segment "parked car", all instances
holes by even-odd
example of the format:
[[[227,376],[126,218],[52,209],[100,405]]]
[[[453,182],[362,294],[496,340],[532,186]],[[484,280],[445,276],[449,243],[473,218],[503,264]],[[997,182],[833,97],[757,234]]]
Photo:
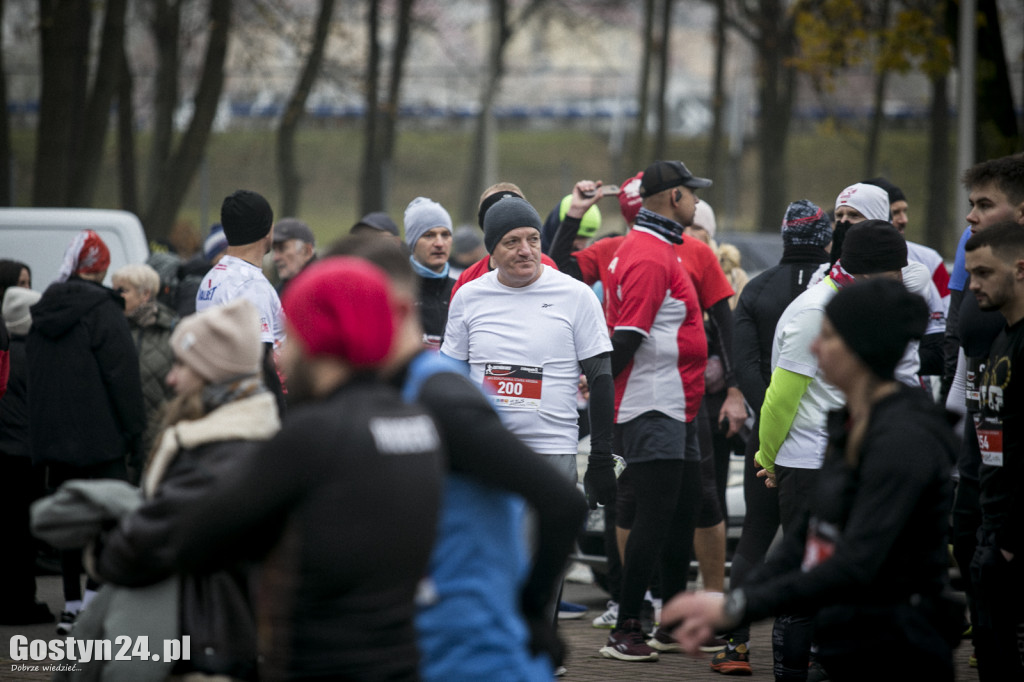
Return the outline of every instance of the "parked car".
[[[110,274],[123,265],[144,263],[150,254],[143,227],[136,215],[126,211],[102,209],[72,208],[1,208],[0,213],[0,257],[25,262],[31,268],[33,289],[43,291],[57,278],[66,248],[80,229],[92,229],[98,233],[110,249],[111,263],[105,284],[110,285]]]

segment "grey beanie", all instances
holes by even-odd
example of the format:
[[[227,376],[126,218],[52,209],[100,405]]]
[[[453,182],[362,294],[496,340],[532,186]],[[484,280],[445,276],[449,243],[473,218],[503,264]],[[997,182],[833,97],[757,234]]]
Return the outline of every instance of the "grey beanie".
[[[437,227],[445,227],[451,234],[453,230],[453,224],[449,213],[437,202],[425,197],[417,197],[406,207],[404,215],[405,241],[411,250],[417,242],[427,231]]]
[[[2,317],[11,335],[24,336],[28,334],[32,322],[30,307],[39,301],[43,294],[24,287],[12,286],[5,291],[2,303]]]
[[[541,232],[542,224],[540,216],[531,204],[524,199],[513,196],[506,196],[490,207],[484,217],[484,242],[488,253],[493,253],[494,249],[508,231],[523,227],[532,227]]]

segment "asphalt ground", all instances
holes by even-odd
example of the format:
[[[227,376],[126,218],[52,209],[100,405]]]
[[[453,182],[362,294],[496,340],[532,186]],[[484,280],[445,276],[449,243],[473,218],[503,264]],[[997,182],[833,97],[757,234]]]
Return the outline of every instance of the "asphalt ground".
[[[566,663],[567,672],[563,679],[569,682],[595,681],[659,681],[722,680],[723,676],[709,669],[710,653],[699,659],[680,654],[661,654],[659,662],[631,663],[602,658],[598,652],[605,643],[609,631],[592,628],[592,620],[604,611],[607,597],[601,588],[591,583],[566,582],[564,590],[564,599],[588,606],[589,610],[580,619],[560,621],[560,633],[568,648]],[[23,635],[29,639],[57,640],[54,623],[29,627],[0,626],[0,682],[31,680],[48,680],[52,674],[41,670],[43,663],[11,660],[10,641],[14,635]],[[769,621],[753,625],[751,633],[751,660],[753,679],[772,680],[770,639],[772,626]],[[57,616],[62,603],[60,576],[42,576],[37,579],[37,597],[48,603]],[[957,680],[977,680],[977,671],[967,665],[971,646],[966,641],[955,652]],[[40,666],[39,670],[16,670],[15,666]],[[885,671],[880,669],[878,680],[886,680]]]

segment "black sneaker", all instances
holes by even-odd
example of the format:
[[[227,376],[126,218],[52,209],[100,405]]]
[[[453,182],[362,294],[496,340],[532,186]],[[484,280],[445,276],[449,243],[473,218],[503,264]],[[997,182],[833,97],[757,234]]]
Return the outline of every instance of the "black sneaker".
[[[681,652],[681,646],[667,633],[658,627],[651,638],[647,641],[647,645],[659,652],[668,653],[674,653]]]
[[[712,659],[710,666],[713,671],[729,675],[752,675],[752,670],[749,661],[749,652],[746,644],[739,644],[735,648],[731,649],[727,647],[723,650],[719,651]]]
[[[61,614],[60,619],[56,627],[57,634],[62,635],[69,635],[72,633],[78,614],[64,610]]]
[[[807,682],[827,682],[830,680],[830,676],[821,664],[816,660],[812,658],[809,664],[808,669]]]
[[[646,637],[637,618],[623,622],[623,627],[613,630],[609,637],[606,646],[599,650],[603,657],[633,662],[650,661],[657,661],[659,654],[645,642]]]

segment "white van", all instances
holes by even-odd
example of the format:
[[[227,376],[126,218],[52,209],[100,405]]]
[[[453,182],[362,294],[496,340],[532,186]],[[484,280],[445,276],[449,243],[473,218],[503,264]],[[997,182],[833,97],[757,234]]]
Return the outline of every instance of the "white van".
[[[24,262],[30,267],[32,275],[32,289],[42,292],[57,278],[66,248],[80,230],[91,229],[98,233],[110,250],[111,263],[104,283],[110,287],[110,274],[125,264],[144,264],[150,254],[143,228],[137,216],[129,212],[118,210],[74,208],[0,208],[0,257]]]

